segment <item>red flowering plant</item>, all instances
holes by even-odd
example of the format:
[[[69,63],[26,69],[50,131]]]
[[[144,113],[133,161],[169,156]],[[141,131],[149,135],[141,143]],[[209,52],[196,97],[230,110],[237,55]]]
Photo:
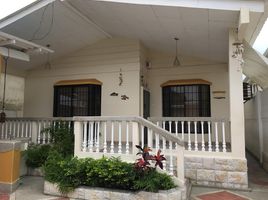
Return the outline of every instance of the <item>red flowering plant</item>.
[[[162,153],[161,155],[161,150],[158,150],[157,154],[155,155],[151,155],[150,152],[152,151],[150,147],[144,146],[143,149],[140,145],[136,145],[136,149],[137,147],[139,150],[139,152],[135,155],[141,155],[141,158],[137,159],[135,164],[134,164],[136,169],[142,171],[147,171],[151,169],[156,169],[157,165],[158,166],[162,169],[163,169],[163,161],[166,160],[166,159]],[[153,161],[155,164],[154,168],[152,167],[150,167],[150,161]]]

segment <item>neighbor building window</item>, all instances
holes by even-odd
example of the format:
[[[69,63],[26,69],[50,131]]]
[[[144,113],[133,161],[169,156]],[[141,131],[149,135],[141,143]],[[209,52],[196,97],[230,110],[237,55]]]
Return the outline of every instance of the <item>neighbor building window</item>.
[[[84,116],[101,116],[101,85],[87,84],[81,85],[62,85],[54,86],[54,114],[53,112],[54,117],[61,117]]]

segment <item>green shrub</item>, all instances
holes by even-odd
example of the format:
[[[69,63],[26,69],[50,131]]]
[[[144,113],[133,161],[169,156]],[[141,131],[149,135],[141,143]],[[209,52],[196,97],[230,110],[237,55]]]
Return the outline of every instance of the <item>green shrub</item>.
[[[132,164],[126,163],[127,162],[123,162],[118,158],[110,158],[110,159],[103,157],[103,158],[96,160],[92,160],[86,167],[86,180],[85,185],[89,186],[102,187],[122,189],[132,189],[134,178],[135,180],[135,175]]]
[[[28,167],[35,168],[41,167],[45,162],[48,156],[49,152],[51,148],[51,146],[49,145],[29,145],[28,149],[25,151],[24,152],[25,157],[26,161],[26,164]]]
[[[57,183],[60,191],[63,193],[67,193],[73,190],[80,185],[81,185],[85,182],[85,178],[84,173],[86,164],[92,159],[86,159],[80,160],[76,158],[70,157],[64,158],[63,155],[54,150],[49,153],[49,155],[47,161],[44,165],[43,168],[45,172],[45,179],[53,183]]]
[[[141,174],[142,173],[138,173],[135,179],[134,184],[134,189],[137,190],[143,190],[152,192],[156,192],[159,190],[167,190],[176,187],[176,186],[169,175],[162,173],[157,172],[156,170],[152,169],[153,170],[149,170]]]
[[[129,163],[123,162],[118,158],[103,158],[95,160],[90,158],[83,159],[71,158],[65,158],[57,152],[53,151],[50,154],[44,166],[45,175],[45,179],[50,182],[58,184],[59,189],[62,193],[66,193],[73,190],[77,187],[82,185],[94,187],[102,187],[118,189],[135,190],[142,190],[156,192],[159,190],[166,190],[171,188],[176,187],[172,180],[170,176],[165,174],[160,173],[155,170],[150,170],[145,173],[141,173],[136,170],[133,165]]]
[[[57,151],[64,156],[68,156],[73,155],[74,151],[74,137],[73,128],[68,125],[67,123],[61,121],[57,121],[53,126],[43,129],[42,132],[50,135],[51,137],[51,141],[50,141],[53,147],[53,149]]]
[[[65,122],[59,122],[61,121],[54,123],[54,126],[49,127],[42,130],[42,133],[49,134],[50,134],[51,138],[50,145],[46,145],[42,144],[38,145],[30,145],[26,151],[24,152],[26,160],[26,164],[28,167],[37,168],[42,166],[45,162],[46,161],[50,151],[55,151],[62,155],[64,157],[68,157],[73,156],[74,148],[74,138],[73,129],[68,126]]]

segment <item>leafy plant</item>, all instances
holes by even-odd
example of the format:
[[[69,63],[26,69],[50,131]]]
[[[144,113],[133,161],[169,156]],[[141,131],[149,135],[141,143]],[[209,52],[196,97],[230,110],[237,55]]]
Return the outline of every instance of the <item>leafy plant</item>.
[[[136,169],[139,170],[146,171],[152,169],[152,167],[150,167],[150,162],[148,161],[154,161],[155,163],[155,169],[158,165],[162,170],[163,168],[163,161],[167,159],[163,156],[165,155],[161,155],[161,150],[158,150],[157,154],[155,155],[150,155],[150,151],[151,151],[150,147],[146,147],[146,146],[142,148],[141,146],[137,145],[136,146],[137,149],[138,147],[139,151],[136,155],[140,155],[143,157],[138,159],[137,160],[135,164]]]
[[[148,171],[144,171],[141,175],[140,172],[135,179],[134,184],[134,190],[143,190],[152,192],[156,192],[159,190],[167,190],[176,187],[176,186],[169,175],[162,173],[160,173],[155,170],[146,170]]]
[[[42,166],[45,162],[48,156],[49,152],[51,148],[51,146],[49,145],[39,145],[31,144],[26,151],[24,151],[23,155],[25,155],[26,163],[27,166],[33,168],[37,168]]]
[[[140,190],[151,191],[155,192],[159,190],[165,190],[173,188],[175,186],[170,176],[160,173],[155,170],[149,170],[145,172],[138,171],[134,169],[133,164],[129,163],[123,162],[118,158],[103,158],[95,160],[91,158],[82,159],[72,158],[64,158],[62,155],[55,151],[51,151],[47,160],[44,166],[45,176],[46,180],[57,184],[59,189],[63,193],[67,193],[73,190],[77,187],[81,185],[89,186],[94,187],[102,187],[118,189],[135,190]]]
[[[42,133],[45,133],[50,135],[51,136],[51,140],[50,141],[54,149],[60,153],[65,156],[73,155],[74,151],[74,135],[72,126],[69,126],[69,124],[65,122],[61,121],[57,121],[51,126],[42,130]]]
[[[30,145],[26,151],[24,153],[26,157],[26,164],[28,167],[37,168],[42,166],[45,162],[46,161],[50,151],[55,151],[60,154],[64,157],[68,157],[73,156],[74,148],[74,137],[73,130],[69,125],[64,122],[59,121],[55,123],[54,124],[54,125],[44,129],[41,132],[44,134],[48,134],[51,136],[50,143],[49,145],[45,144],[34,145]]]

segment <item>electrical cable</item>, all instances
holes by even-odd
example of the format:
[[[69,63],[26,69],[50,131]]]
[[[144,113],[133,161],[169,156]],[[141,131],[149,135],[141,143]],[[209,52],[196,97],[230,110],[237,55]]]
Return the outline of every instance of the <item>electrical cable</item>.
[[[47,32],[41,36],[37,37],[37,35],[41,29],[44,21],[45,15],[46,12],[49,6],[49,5],[46,6],[43,11],[42,14],[39,24],[39,25],[36,30],[33,34],[32,39],[31,37],[30,41],[36,41],[45,39],[51,32],[54,24],[54,12],[55,14],[54,9],[54,3],[52,3],[51,6],[51,19],[49,27]]]

